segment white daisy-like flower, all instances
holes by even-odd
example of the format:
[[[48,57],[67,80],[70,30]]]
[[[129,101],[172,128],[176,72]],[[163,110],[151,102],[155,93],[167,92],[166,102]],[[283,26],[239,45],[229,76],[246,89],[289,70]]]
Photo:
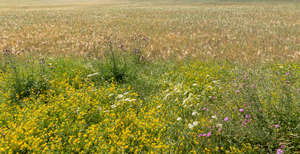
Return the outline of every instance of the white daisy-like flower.
[[[193,83],[195,84],[192,84],[192,86],[196,86],[195,87],[199,85],[197,83]]]
[[[193,126],[197,126],[198,125],[198,121],[194,121],[193,124]]]
[[[110,106],[112,107],[110,108],[114,108],[118,106],[114,104]]]
[[[183,118],[179,117],[178,116],[177,121],[181,121],[182,119]]]
[[[197,111],[193,111],[192,114],[194,116],[198,115],[199,113]]]
[[[123,96],[124,95],[120,94],[116,97],[119,98],[123,98]]]

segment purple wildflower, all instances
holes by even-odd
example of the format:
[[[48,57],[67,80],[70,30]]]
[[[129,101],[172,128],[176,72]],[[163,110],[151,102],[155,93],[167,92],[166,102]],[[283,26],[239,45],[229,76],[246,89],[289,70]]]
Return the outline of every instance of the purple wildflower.
[[[238,94],[239,92],[238,88],[236,91],[235,89],[235,93]]]
[[[207,137],[211,136],[211,132],[208,132],[207,135]]]
[[[248,119],[252,116],[250,114],[246,114],[245,117],[247,119]]]
[[[290,73],[289,70],[288,72],[286,72],[287,77]]]
[[[283,150],[281,149],[277,149],[277,150],[276,154],[283,154]]]
[[[242,126],[245,126],[249,121],[246,119],[245,119],[242,124]]]
[[[225,116],[224,121],[228,121],[229,119],[230,118],[226,117]]]
[[[200,137],[205,136],[206,137],[210,137],[211,136],[211,132],[206,133],[208,134],[205,133],[197,135]]]
[[[198,135],[199,137],[208,135],[204,133],[205,134],[200,134]]]
[[[242,108],[238,110],[241,112],[243,112],[245,110]]]
[[[279,124],[277,124],[276,123],[275,128],[279,128]]]

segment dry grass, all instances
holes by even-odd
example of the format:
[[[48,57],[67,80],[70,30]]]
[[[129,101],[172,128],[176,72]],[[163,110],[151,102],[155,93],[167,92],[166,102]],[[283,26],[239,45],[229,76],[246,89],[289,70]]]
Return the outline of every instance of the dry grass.
[[[105,0],[86,2],[81,1],[63,2],[56,1],[51,3],[28,1],[14,6],[14,1],[5,4],[6,0],[0,0],[0,10],[0,50],[9,49],[18,53],[22,52],[66,54],[72,53],[74,54],[103,53],[105,41],[112,40],[118,45],[123,45],[125,49],[143,48],[144,55],[150,59],[175,57],[180,58],[191,56],[204,59],[213,58],[247,62],[282,60],[298,61],[300,56],[300,3],[207,3],[166,3],[162,4],[145,2],[139,3],[124,1],[109,1]]]

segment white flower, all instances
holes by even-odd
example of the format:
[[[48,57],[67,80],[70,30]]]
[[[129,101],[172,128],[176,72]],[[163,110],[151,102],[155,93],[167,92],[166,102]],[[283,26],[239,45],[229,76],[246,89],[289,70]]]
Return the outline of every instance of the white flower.
[[[112,93],[108,95],[110,96],[108,97],[111,97],[115,94]]]
[[[124,95],[120,94],[116,97],[119,98],[123,98],[123,96]]]
[[[158,105],[157,108],[158,109],[162,106]]]
[[[193,116],[200,114],[198,112],[194,111],[192,113]]]
[[[114,104],[110,106],[112,107],[110,108],[114,108],[118,106]]]
[[[217,119],[216,115],[215,115],[210,118],[214,119]]]
[[[188,127],[191,129],[196,126],[198,125],[198,121],[194,121],[192,124],[188,124]]]
[[[183,118],[179,117],[178,116],[177,121],[181,121],[182,119]]]
[[[136,101],[136,99],[134,99],[126,98],[125,101],[129,102]]]
[[[193,124],[193,126],[197,126],[198,125],[198,121],[194,121]]]
[[[216,127],[221,128],[222,128],[223,125],[221,124],[217,124]]]
[[[87,77],[91,77],[99,75],[99,73],[98,72],[91,74],[87,75]]]
[[[99,111],[103,110],[102,109],[99,105],[98,110]]]

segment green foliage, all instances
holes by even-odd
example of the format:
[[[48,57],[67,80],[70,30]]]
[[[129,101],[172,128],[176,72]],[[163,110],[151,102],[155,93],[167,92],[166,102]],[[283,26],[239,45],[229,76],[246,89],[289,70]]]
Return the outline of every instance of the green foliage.
[[[203,62],[187,60],[186,62],[164,61],[146,62],[136,61],[136,54],[111,50],[115,52],[100,59],[93,60],[87,58],[71,57],[39,58],[35,60],[31,57],[18,57],[4,58],[8,62],[3,62],[0,80],[2,84],[0,93],[2,105],[7,106],[6,102],[21,104],[24,110],[32,110],[32,115],[25,114],[33,118],[49,116],[51,120],[45,120],[41,128],[49,129],[47,125],[63,117],[69,121],[67,126],[74,130],[68,132],[60,121],[50,126],[63,132],[54,134],[59,138],[63,138],[63,151],[69,151],[71,146],[67,138],[76,135],[78,139],[84,138],[76,133],[82,133],[74,128],[91,129],[96,125],[98,129],[91,132],[103,136],[110,136],[106,142],[116,141],[112,135],[118,134],[122,138],[132,135],[137,137],[130,147],[139,151],[149,151],[156,149],[138,138],[134,132],[138,130],[147,131],[146,138],[158,140],[164,150],[187,152],[191,151],[202,152],[268,152],[272,153],[278,149],[283,149],[288,152],[298,151],[299,138],[299,92],[300,75],[299,64],[271,64],[255,65],[248,67],[227,62],[216,63],[212,61]],[[103,116],[110,119],[123,121],[127,124],[116,125],[108,123]],[[0,114],[2,125],[8,125],[10,117],[4,114]],[[98,140],[95,144],[86,150],[90,151],[97,150]],[[46,113],[35,113],[39,107],[44,108]],[[78,123],[75,120],[79,111],[83,112],[78,120],[82,122]],[[123,76],[121,81],[116,77],[121,72]],[[127,134],[122,132],[129,129],[133,132]],[[108,110],[115,109],[117,113],[109,113]],[[154,121],[150,122],[146,119],[158,120],[159,124]],[[153,124],[154,129],[145,128]],[[31,129],[41,129],[30,125]],[[122,141],[127,143],[132,140],[127,139]],[[68,102],[72,102],[72,107],[68,106]],[[146,147],[141,149],[137,148],[142,145]],[[114,146],[105,148],[113,150]],[[4,112],[14,113],[8,110]],[[19,119],[21,123],[26,121]],[[112,129],[110,133],[107,128]],[[82,149],[88,148],[85,145]],[[37,107],[30,108],[33,105]],[[55,108],[57,112],[51,109]]]
[[[4,73],[9,73],[9,74],[6,78],[6,83],[1,87],[3,88],[10,92],[10,98],[13,102],[20,103],[19,101],[23,99],[32,95],[38,97],[39,95],[44,93],[48,88],[48,78],[46,74],[45,66],[41,64],[37,64],[36,62],[28,60],[24,62],[19,63],[18,58],[13,56],[7,56],[3,57],[5,65],[3,65],[2,69]]]

